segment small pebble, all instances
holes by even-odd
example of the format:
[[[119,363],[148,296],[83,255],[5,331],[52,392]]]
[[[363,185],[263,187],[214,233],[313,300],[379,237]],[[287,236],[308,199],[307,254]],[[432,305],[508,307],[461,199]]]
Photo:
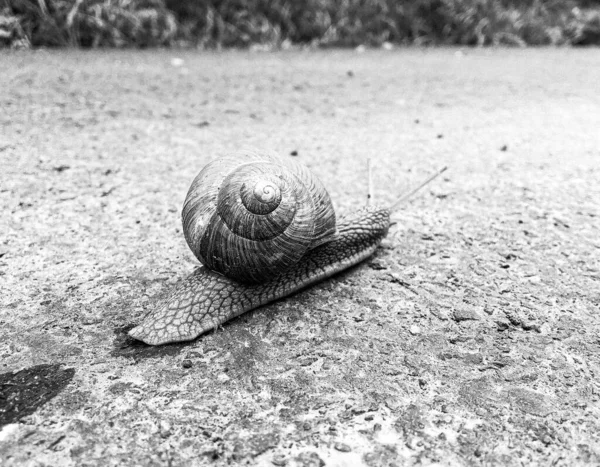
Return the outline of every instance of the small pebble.
[[[287,462],[285,456],[281,455],[276,455],[272,458],[271,462],[273,465],[278,466],[282,466],[286,465]]]
[[[421,331],[419,327],[415,325],[414,325],[409,328],[409,332],[413,335],[417,335],[421,333]]]
[[[101,318],[94,316],[89,316],[82,319],[82,324],[85,325],[91,325],[99,323],[101,320]]]
[[[303,424],[303,428],[305,431],[309,431],[311,428],[311,427],[310,423],[306,422]]]
[[[458,308],[453,311],[453,318],[456,322],[460,322],[472,320],[478,320],[480,319],[476,311],[470,309],[462,308]]]
[[[553,443],[552,438],[548,435],[543,435],[545,436],[541,439],[542,443],[543,443],[547,446]]]
[[[160,435],[162,438],[166,438],[170,436],[172,434],[171,431],[171,427],[169,423],[165,421],[161,421],[160,424]]]
[[[182,363],[182,367],[188,369],[192,367],[192,361],[188,359],[184,359]]]
[[[405,443],[406,447],[407,447],[412,450],[417,450],[418,448],[418,441],[416,438],[412,437],[413,438],[409,438]]]
[[[334,448],[339,451],[342,452],[351,452],[351,447],[346,444],[338,442],[337,441],[334,445]]]
[[[507,147],[508,149],[507,145],[503,145],[500,149],[502,151],[507,151]]]
[[[230,380],[230,378],[224,373],[222,373],[217,376],[217,380],[221,382],[226,382]]]
[[[383,426],[379,423],[375,423],[373,426],[373,431],[376,432],[381,431],[382,427]]]
[[[294,150],[290,152],[290,155],[293,156],[298,156],[298,151],[296,150]]]

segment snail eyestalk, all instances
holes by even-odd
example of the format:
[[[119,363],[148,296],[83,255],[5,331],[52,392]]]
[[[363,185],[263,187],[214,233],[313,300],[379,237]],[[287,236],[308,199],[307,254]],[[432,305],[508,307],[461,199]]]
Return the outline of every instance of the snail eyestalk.
[[[444,172],[449,168],[445,166],[434,174],[428,178],[416,187],[408,192],[400,196],[389,208],[391,212],[395,211],[399,206],[401,204],[427,185]]]
[[[367,195],[366,206],[370,206],[372,201],[372,169],[371,160],[369,157],[367,160]]]

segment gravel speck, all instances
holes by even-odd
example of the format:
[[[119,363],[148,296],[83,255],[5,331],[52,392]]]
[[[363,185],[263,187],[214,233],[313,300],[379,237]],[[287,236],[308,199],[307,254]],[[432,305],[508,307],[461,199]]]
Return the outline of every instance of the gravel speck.
[[[338,442],[337,441],[334,445],[334,447],[337,451],[344,452],[351,452],[351,450],[352,450],[350,446],[344,443]]]

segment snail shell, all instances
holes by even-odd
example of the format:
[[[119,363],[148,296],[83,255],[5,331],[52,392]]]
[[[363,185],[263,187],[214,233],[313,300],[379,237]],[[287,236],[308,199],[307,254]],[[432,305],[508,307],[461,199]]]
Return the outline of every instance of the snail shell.
[[[274,153],[243,151],[216,160],[205,166],[192,183],[185,200],[182,213],[184,235],[190,248],[201,263],[210,269],[237,281],[248,284],[265,282],[283,273],[299,261],[309,250],[335,239],[337,235],[335,214],[329,195],[323,185],[308,168],[291,160],[280,158]]]

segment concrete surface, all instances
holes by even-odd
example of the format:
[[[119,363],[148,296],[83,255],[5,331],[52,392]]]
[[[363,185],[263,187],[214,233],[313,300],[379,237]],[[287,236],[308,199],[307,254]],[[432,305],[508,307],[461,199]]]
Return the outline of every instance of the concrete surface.
[[[587,465],[600,463],[600,309],[600,50],[414,50],[290,52],[271,53],[168,51],[0,51],[0,328],[1,399],[0,464],[8,466],[219,465]],[[446,163],[451,169],[397,214],[397,224],[375,257],[350,271],[289,298],[247,314],[189,344],[150,348],[126,339],[125,332],[196,263],[182,236],[179,215],[189,183],[206,161],[246,145],[274,149],[308,164],[324,181],[340,214],[365,202],[366,157],[374,158],[375,197],[384,204]]]

